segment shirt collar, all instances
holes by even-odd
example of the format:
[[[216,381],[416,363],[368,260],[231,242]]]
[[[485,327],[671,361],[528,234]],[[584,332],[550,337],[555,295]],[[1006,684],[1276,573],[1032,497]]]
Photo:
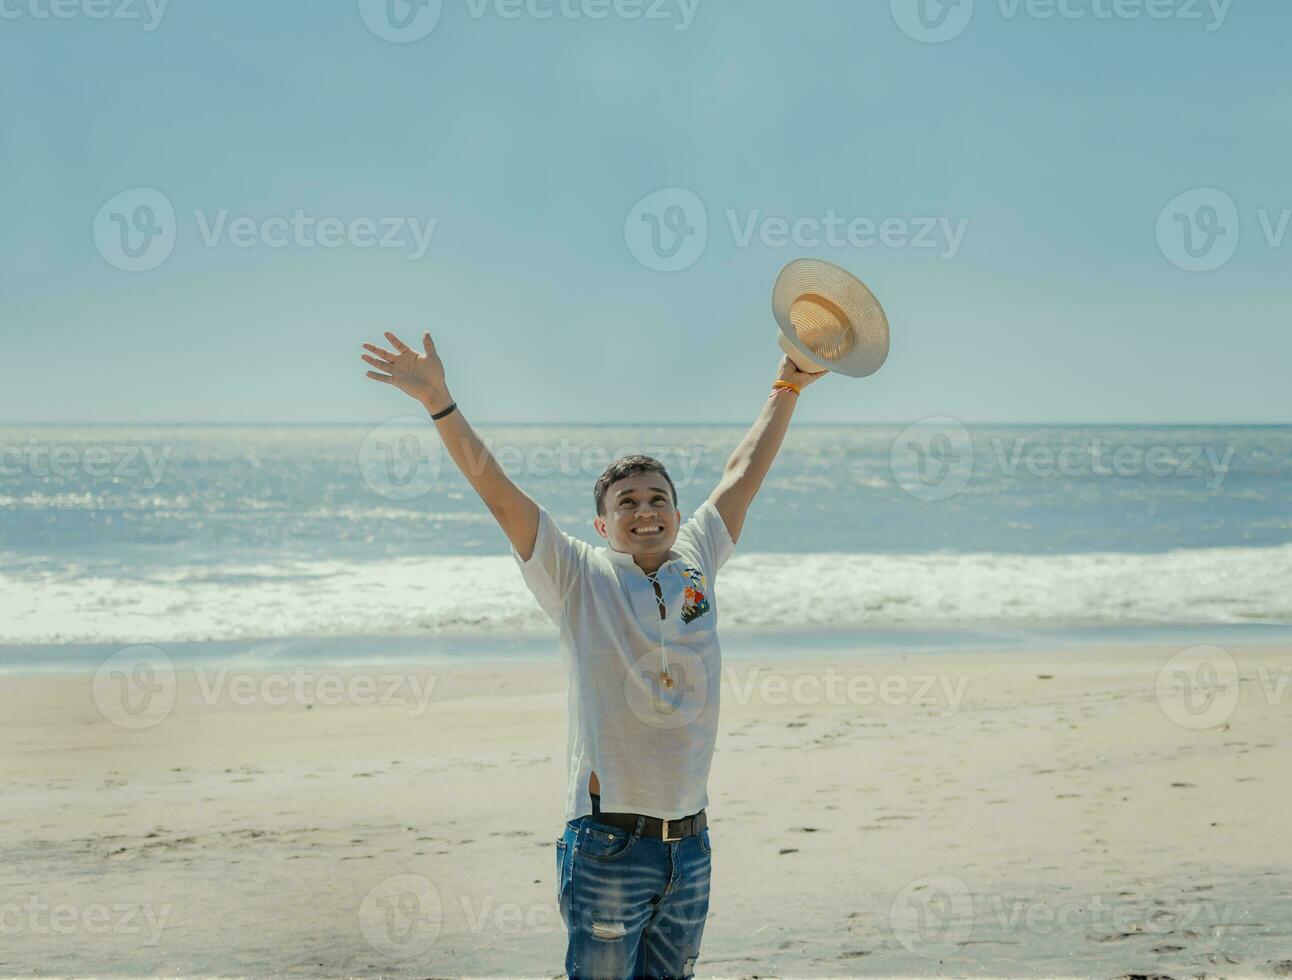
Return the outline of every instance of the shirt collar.
[[[641,576],[645,577],[646,573],[638,566],[631,554],[625,552],[621,552],[607,546],[601,549],[610,561],[621,568],[637,572]],[[680,554],[675,550],[670,548],[663,563],[658,571],[663,571],[669,564],[681,558]]]

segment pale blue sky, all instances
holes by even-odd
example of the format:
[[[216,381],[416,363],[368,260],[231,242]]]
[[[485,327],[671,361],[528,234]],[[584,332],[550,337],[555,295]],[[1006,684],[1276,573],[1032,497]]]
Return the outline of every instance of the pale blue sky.
[[[1213,0],[1154,0],[1204,19],[1037,18],[1008,0],[979,0],[966,31],[946,43],[924,43],[902,32],[887,0],[699,0],[688,26],[677,0],[659,3],[667,19],[573,18],[598,0],[529,0],[556,16],[505,18],[491,0],[444,0],[437,25],[424,39],[392,44],[367,28],[358,2],[172,1],[152,31],[144,0],[65,0],[66,20],[43,16],[51,0],[4,0],[0,31],[1,166],[0,421],[378,421],[416,406],[364,377],[358,346],[387,328],[436,334],[457,400],[475,421],[749,421],[758,410],[778,357],[768,298],[777,269],[797,255],[815,254],[856,270],[885,302],[894,329],[890,361],[870,380],[827,379],[805,395],[797,417],[810,421],[904,421],[942,414],[972,421],[1292,422],[1291,228],[1280,248],[1267,244],[1262,211],[1274,230],[1292,199],[1288,40],[1292,5],[1235,0],[1218,24]],[[740,245],[726,213],[786,217],[968,221],[954,258],[941,248]],[[220,219],[289,217],[299,208],[308,218],[436,220],[424,257],[405,248],[204,245],[203,225]],[[1183,272],[1158,247],[1157,220],[1171,199],[1193,188],[1220,188],[1238,208],[1237,253],[1213,272]],[[640,198],[671,186],[695,191],[708,214],[708,247],[680,272],[647,269],[625,242],[625,220]],[[122,272],[95,245],[96,214],[122,190],[159,190],[176,210],[173,254],[149,271]],[[95,1],[143,20],[88,17]],[[1070,12],[1112,7],[1111,0],[1068,0]]]

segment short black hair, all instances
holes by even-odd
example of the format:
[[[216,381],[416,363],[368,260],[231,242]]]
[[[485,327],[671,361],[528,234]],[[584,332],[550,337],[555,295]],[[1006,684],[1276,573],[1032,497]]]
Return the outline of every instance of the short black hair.
[[[655,472],[663,476],[672,493],[673,507],[677,508],[677,495],[675,487],[663,464],[652,457],[638,454],[622,457],[612,462],[597,480],[594,489],[594,497],[597,515],[602,515],[605,497],[611,485],[615,482],[640,473]]]

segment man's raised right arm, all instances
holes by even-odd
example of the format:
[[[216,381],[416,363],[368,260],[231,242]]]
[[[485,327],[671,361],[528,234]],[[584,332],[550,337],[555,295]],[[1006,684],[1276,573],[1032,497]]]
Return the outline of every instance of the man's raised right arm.
[[[434,423],[449,454],[493,515],[522,560],[528,561],[533,554],[538,530],[539,506],[508,477],[466,420],[459,408]],[[434,416],[454,403],[445,379],[445,371],[429,332],[423,336],[424,354],[412,350],[390,331],[384,336],[396,348],[393,352],[371,344],[362,345],[369,353],[361,358],[376,370],[367,372],[367,377],[396,387],[417,400]]]

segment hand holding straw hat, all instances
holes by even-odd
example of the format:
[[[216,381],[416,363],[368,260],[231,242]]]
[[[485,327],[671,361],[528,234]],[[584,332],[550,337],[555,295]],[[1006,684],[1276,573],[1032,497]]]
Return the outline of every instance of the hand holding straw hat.
[[[782,269],[773,288],[773,311],[778,324],[780,347],[800,371],[811,374],[830,371],[852,377],[866,377],[879,369],[886,359],[889,348],[889,325],[882,306],[865,284],[846,270],[820,259],[802,258],[791,262]]]

